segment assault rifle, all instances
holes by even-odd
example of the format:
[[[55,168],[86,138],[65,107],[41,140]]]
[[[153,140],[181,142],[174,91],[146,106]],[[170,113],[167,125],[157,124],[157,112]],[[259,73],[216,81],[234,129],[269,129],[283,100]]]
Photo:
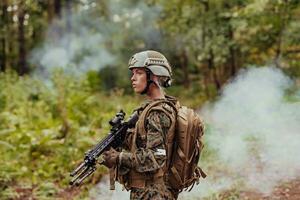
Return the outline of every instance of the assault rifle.
[[[78,186],[89,176],[96,170],[96,162],[99,156],[105,151],[110,149],[111,147],[116,148],[122,145],[123,141],[124,141],[127,129],[134,127],[138,119],[138,115],[136,111],[131,115],[127,121],[124,121],[125,114],[122,110],[116,114],[114,118],[109,121],[109,123],[112,127],[110,131],[106,137],[85,153],[84,161],[80,164],[79,164],[77,168],[70,173],[70,176],[73,177],[69,184]]]

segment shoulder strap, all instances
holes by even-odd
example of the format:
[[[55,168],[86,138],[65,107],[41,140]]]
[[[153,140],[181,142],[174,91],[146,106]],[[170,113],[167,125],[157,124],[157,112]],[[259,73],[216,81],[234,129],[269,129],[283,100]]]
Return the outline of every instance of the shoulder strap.
[[[142,112],[139,119],[138,127],[137,127],[140,134],[142,134],[144,137],[146,133],[145,132],[146,117],[152,109],[153,108],[157,106],[162,103],[166,103],[174,109],[176,113],[176,117],[177,115],[177,110],[176,106],[172,103],[164,99],[160,100],[159,100],[152,102],[146,106],[146,107]],[[157,108],[154,109],[157,110],[164,112],[168,115],[170,114],[168,113],[162,108],[157,107]]]

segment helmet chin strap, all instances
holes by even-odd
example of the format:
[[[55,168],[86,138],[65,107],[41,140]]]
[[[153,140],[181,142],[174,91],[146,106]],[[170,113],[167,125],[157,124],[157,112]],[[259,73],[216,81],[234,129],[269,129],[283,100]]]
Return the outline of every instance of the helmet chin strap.
[[[148,91],[151,84],[152,83],[156,83],[152,80],[151,79],[151,71],[149,69],[145,69],[146,72],[147,84],[145,88],[141,93],[142,94],[146,94]]]

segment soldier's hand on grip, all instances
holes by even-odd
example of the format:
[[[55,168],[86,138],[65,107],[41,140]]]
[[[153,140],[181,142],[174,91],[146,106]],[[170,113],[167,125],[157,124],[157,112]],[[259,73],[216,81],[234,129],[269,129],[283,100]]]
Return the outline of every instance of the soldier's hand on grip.
[[[103,159],[103,160],[102,164],[109,168],[111,168],[117,165],[119,157],[120,152],[119,152],[112,148],[108,149],[110,150],[104,152],[102,157]]]

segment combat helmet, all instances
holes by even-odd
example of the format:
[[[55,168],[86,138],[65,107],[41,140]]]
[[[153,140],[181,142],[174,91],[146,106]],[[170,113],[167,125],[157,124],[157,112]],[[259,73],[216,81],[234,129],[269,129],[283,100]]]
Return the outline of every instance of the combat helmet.
[[[164,87],[168,87],[171,85],[172,71],[171,67],[169,63],[164,55],[156,51],[150,50],[146,50],[148,51],[144,51],[134,54],[129,61],[128,67],[131,71],[132,68],[144,68],[146,69],[147,77],[147,86],[142,94],[147,92],[149,85],[153,82],[150,78],[150,72],[155,75],[157,76],[166,77],[166,79],[163,84],[162,86]]]

